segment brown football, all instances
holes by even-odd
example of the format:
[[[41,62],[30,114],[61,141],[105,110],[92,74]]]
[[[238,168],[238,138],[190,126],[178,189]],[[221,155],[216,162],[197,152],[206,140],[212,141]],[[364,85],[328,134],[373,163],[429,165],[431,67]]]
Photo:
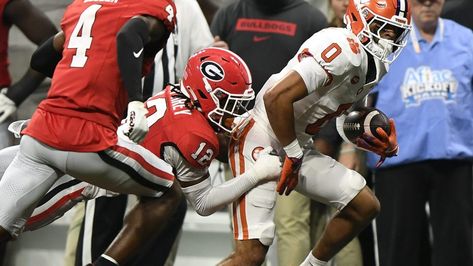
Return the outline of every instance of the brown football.
[[[371,107],[362,107],[350,112],[347,116],[342,127],[346,137],[353,142],[364,133],[377,137],[380,135],[376,132],[376,128],[381,127],[389,136],[390,132],[389,118],[381,111],[375,108]]]

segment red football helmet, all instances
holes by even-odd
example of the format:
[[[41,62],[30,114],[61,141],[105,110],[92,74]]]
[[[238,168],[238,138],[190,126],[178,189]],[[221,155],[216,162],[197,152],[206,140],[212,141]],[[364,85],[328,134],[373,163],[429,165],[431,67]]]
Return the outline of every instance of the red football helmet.
[[[188,60],[183,77],[181,81],[181,87],[189,93],[189,97],[195,102],[198,109],[214,124],[227,132],[231,132],[233,128],[228,128],[224,124],[226,118],[233,118],[240,117],[247,111],[246,107],[255,97],[255,93],[251,87],[252,81],[250,72],[245,62],[237,55],[231,51],[219,48],[206,48],[196,53]]]
[[[406,43],[408,34],[411,28],[410,23],[411,18],[409,0],[350,0],[344,19],[347,26],[359,39],[365,49],[376,58],[386,63],[391,63],[399,54]],[[393,30],[396,36],[395,40],[390,40],[381,37],[381,32],[386,29]]]

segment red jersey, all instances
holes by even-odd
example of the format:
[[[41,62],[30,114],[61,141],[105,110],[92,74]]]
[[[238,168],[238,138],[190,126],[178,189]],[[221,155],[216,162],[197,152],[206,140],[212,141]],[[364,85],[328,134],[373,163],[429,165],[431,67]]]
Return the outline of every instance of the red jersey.
[[[31,136],[57,149],[84,152],[91,152],[103,150],[114,145],[117,141],[116,130],[127,106],[127,92],[123,85],[117,60],[116,35],[125,23],[133,17],[139,15],[146,15],[154,17],[162,21],[169,31],[173,31],[175,26],[175,6],[171,0],[75,0],[66,10],[61,23],[61,28],[65,35],[65,40],[61,60],[55,69],[50,90],[46,99],[42,101],[34,115],[30,124],[23,133]],[[144,62],[150,62],[154,59],[154,55],[148,55]]]
[[[9,62],[8,59],[8,40],[9,32],[11,25],[6,23],[4,16],[4,11],[5,7],[10,0],[0,0],[0,88],[10,86],[11,82],[11,78],[8,69]]]
[[[206,119],[200,112],[195,109],[191,110],[185,106],[185,100],[180,97],[168,86],[167,88],[156,95],[148,99],[146,103],[149,112],[147,120],[150,129],[145,139],[141,145],[161,158],[164,151],[164,147],[171,145],[178,149],[182,156],[193,166],[199,168],[208,167],[219,151],[219,143],[215,132]]]

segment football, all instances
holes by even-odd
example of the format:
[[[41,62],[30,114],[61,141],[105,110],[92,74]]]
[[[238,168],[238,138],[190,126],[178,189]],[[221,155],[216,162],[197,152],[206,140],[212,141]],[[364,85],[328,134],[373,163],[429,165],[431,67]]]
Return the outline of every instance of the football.
[[[350,112],[347,116],[343,124],[343,130],[345,135],[351,142],[355,143],[357,138],[361,136],[364,132],[372,136],[379,137],[379,135],[376,131],[377,127],[381,127],[389,136],[390,130],[389,118],[381,111],[375,108],[369,107],[363,107]]]

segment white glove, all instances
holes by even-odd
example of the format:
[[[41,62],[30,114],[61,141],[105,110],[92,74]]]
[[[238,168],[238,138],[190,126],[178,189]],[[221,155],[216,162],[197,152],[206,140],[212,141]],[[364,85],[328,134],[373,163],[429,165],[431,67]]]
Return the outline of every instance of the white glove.
[[[124,123],[122,127],[122,131],[125,136],[129,137],[129,139],[136,143],[140,143],[145,137],[149,129],[147,123],[146,116],[148,111],[145,107],[144,103],[137,101],[133,101],[128,104],[127,116]]]
[[[254,164],[252,169],[249,170],[248,174],[259,181],[266,181],[264,182],[270,181],[277,180],[281,173],[281,162],[279,156],[271,154],[269,153],[273,150],[272,147],[267,147],[262,150],[259,154],[255,164]]]
[[[0,93],[0,124],[2,123],[11,115],[17,110],[17,108],[14,102],[3,93]]]

